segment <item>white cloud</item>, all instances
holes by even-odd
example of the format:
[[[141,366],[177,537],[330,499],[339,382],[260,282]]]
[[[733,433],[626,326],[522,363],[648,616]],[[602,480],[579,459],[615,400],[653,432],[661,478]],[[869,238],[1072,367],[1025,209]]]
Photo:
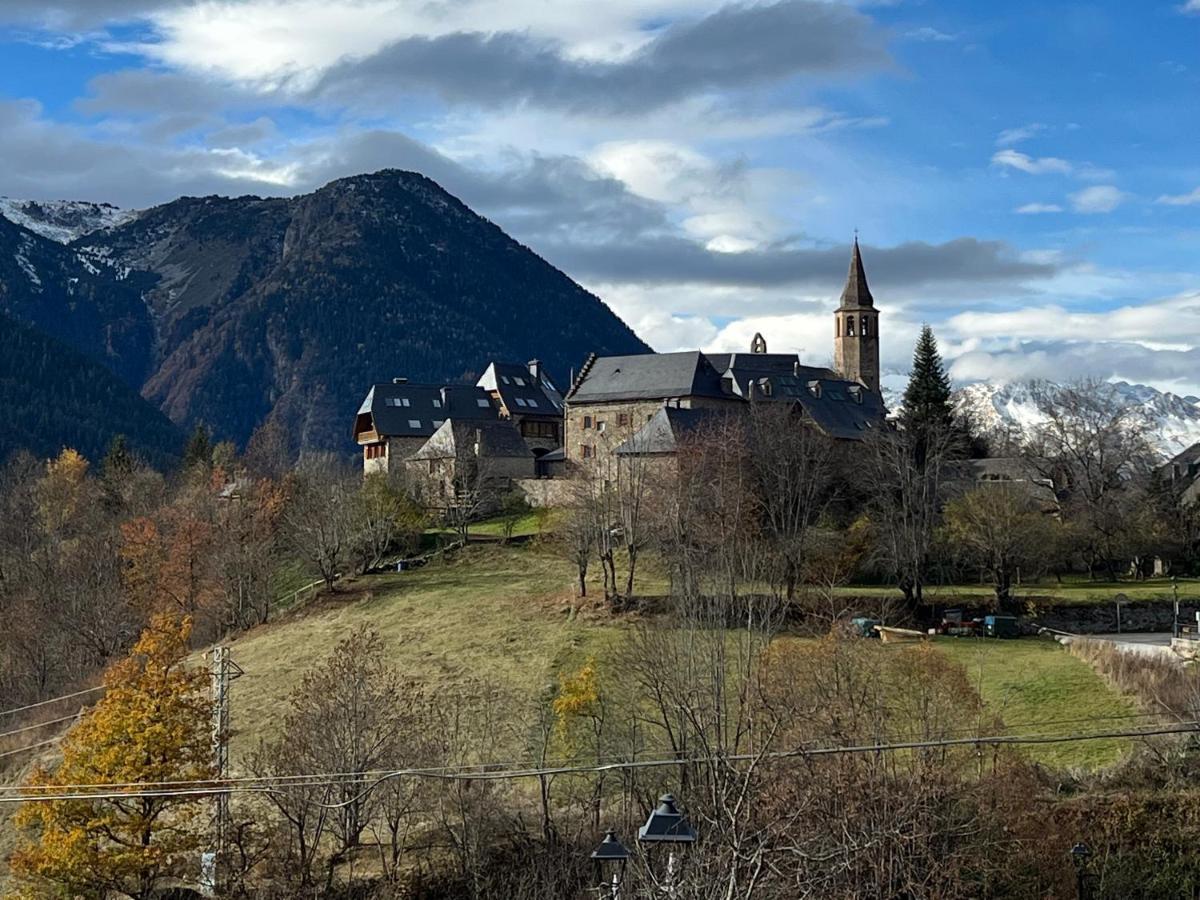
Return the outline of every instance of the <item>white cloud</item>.
[[[1055,213],[1062,212],[1062,208],[1060,205],[1034,202],[1022,205],[1014,210],[1015,213],[1022,214],[1036,214]]]
[[[267,83],[290,78],[305,80],[344,59],[362,59],[397,41],[413,37],[435,38],[462,32],[490,34],[513,31],[562,42],[572,58],[614,61],[626,58],[653,37],[653,32],[642,27],[646,20],[702,15],[723,5],[713,0],[614,0],[601,4],[572,0],[543,3],[532,0],[472,0],[417,3],[395,0],[205,0],[153,14],[159,40],[135,48],[172,66],[217,73],[232,80]]]
[[[1163,195],[1157,198],[1156,203],[1165,205],[1178,206],[1187,206],[1200,204],[1200,186],[1189,193],[1177,195]],[[1200,0],[1195,0],[1196,4],[1200,4]]]
[[[1040,123],[1030,123],[1025,125],[1004,130],[996,138],[996,145],[1002,147],[1011,146],[1030,139],[1034,137],[1045,130],[1046,126]]]
[[[1200,0],[1188,0],[1180,9],[1180,11],[1186,14],[1200,14]]]
[[[996,151],[991,160],[994,165],[1020,170],[1028,174],[1071,174],[1073,170],[1072,164],[1066,160],[1054,157],[1034,158],[1021,152],[1010,149]]]
[[[905,37],[911,40],[926,42],[953,42],[957,40],[958,36],[944,32],[929,26],[925,26],[905,32]]]
[[[1112,212],[1125,200],[1125,194],[1113,185],[1096,185],[1071,194],[1069,198],[1073,208],[1076,212],[1086,214],[1100,214]]]

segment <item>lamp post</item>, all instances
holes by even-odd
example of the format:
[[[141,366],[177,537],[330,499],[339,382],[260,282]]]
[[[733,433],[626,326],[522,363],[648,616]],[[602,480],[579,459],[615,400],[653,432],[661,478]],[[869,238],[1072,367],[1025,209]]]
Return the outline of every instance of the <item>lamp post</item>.
[[[658,805],[638,832],[638,841],[644,845],[667,844],[669,851],[666,878],[666,893],[670,897],[675,895],[674,885],[676,862],[676,849],[694,843],[697,838],[697,833],[677,807],[675,797],[671,794],[665,794],[660,799]]]
[[[594,866],[595,879],[601,891],[608,884],[610,900],[619,900],[621,885],[630,853],[619,840],[613,830],[608,830],[603,840],[590,855]],[[611,878],[608,877],[605,870],[612,866]]]
[[[1070,849],[1070,855],[1076,870],[1077,882],[1077,900],[1088,900],[1089,895],[1087,887],[1087,867],[1091,854],[1090,848],[1082,842],[1078,842]]]

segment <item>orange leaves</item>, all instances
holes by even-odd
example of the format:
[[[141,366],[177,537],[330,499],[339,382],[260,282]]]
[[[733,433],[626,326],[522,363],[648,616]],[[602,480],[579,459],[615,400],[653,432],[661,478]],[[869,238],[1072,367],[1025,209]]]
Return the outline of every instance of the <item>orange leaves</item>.
[[[218,590],[211,564],[216,535],[212,522],[186,507],[175,505],[163,509],[155,518],[141,517],[122,524],[122,545],[120,553],[124,564],[123,581],[131,601],[145,613],[168,611],[190,615],[209,608],[217,600]]]
[[[30,779],[31,786],[145,783],[180,780],[199,781],[213,778],[206,672],[185,666],[191,624],[188,619],[156,616],[127,658],[111,667],[105,675],[106,695],[62,741],[62,761],[54,771],[38,770]],[[64,800],[25,804],[18,815],[18,824],[30,834],[11,859],[14,873],[28,883],[53,885],[88,895],[111,890],[137,897],[146,896],[162,878],[182,876],[181,866],[194,859],[203,842],[204,801],[185,797],[145,797],[126,800]]]

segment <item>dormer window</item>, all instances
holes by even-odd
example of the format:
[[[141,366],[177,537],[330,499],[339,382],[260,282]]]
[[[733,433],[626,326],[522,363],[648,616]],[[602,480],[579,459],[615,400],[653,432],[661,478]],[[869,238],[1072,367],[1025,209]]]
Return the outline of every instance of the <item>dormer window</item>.
[[[846,336],[855,336],[855,321],[853,315],[846,317]]]
[[[819,380],[812,380],[807,383],[808,390],[813,396],[819,399],[821,396],[821,384]]]
[[[862,403],[862,387],[859,385],[851,385],[848,389],[851,399],[860,404]]]

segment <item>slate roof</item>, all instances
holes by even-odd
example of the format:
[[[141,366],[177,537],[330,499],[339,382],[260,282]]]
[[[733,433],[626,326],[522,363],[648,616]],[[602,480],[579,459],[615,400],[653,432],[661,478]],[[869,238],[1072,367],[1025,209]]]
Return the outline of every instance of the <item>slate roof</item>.
[[[840,309],[850,308],[873,307],[873,299],[868,284],[857,238],[855,238],[846,284],[842,293]]]
[[[478,387],[498,393],[505,408],[512,415],[560,417],[562,413],[563,396],[543,369],[536,378],[531,369],[533,362],[526,365],[493,361],[477,383]]]
[[[589,358],[567,397],[569,402],[594,402],[682,397],[702,397],[719,398],[728,396],[722,389],[720,374],[699,350],[671,353]]]
[[[457,458],[459,448],[463,448],[464,452],[474,455],[476,442],[479,446],[478,452],[479,458],[507,458],[532,459],[533,455],[515,425],[507,420],[484,421],[476,420],[452,420],[444,423],[420,449],[409,458],[414,460],[449,459]]]
[[[403,382],[374,385],[365,398],[356,417],[355,436],[359,430],[359,419],[365,415],[369,416],[375,431],[382,437],[430,437],[447,419],[487,421],[499,419],[499,412],[487,391],[474,386],[464,385],[440,385]]]
[[[644,426],[615,450],[616,454],[622,456],[669,454],[677,451],[679,442],[684,436],[701,428],[707,424],[719,422],[729,414],[728,410],[664,407],[656,412]]]

